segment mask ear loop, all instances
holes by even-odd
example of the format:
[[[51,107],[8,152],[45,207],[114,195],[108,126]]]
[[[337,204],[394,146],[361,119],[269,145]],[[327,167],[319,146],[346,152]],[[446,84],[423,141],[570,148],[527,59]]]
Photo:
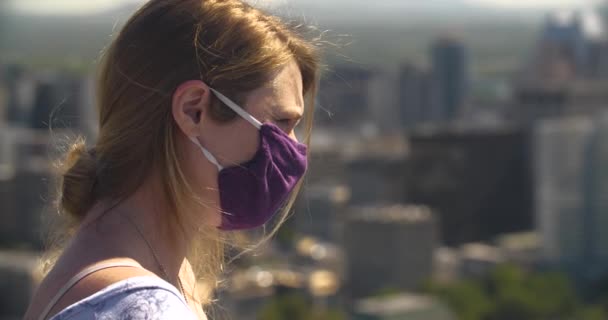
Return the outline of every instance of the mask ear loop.
[[[240,116],[244,119],[250,123],[259,130],[261,129],[262,123],[254,117],[248,113],[242,108],[225,96],[216,90],[212,88],[209,89],[218,97],[218,99],[225,104]]]
[[[200,148],[204,156],[213,164],[218,168],[218,171],[221,171],[223,168],[219,163],[215,157],[207,150],[203,147],[197,139],[193,137],[190,137],[190,140]]]

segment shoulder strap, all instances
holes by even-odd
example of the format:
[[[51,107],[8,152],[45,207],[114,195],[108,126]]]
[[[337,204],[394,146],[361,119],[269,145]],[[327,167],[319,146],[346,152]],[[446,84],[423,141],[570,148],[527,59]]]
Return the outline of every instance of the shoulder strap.
[[[107,263],[102,263],[93,265],[88,267],[77,274],[70,279],[57,293],[44,310],[40,315],[39,320],[44,320],[52,309],[65,294],[75,285],[81,280],[86,277],[98,271],[110,268],[121,267],[126,267],[143,268],[139,264],[132,262],[109,262]]]

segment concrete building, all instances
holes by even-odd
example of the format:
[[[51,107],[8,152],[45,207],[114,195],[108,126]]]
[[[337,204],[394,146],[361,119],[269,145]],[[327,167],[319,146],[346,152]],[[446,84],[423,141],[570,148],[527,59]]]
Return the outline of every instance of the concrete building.
[[[608,79],[608,40],[597,40],[590,43],[589,52],[587,63],[587,71],[586,75],[591,79],[604,80]]]
[[[548,263],[566,268],[585,281],[603,276],[608,263],[608,239],[605,231],[608,226],[608,206],[605,195],[608,190],[608,172],[605,168],[605,164],[608,159],[608,146],[605,141],[608,136],[608,117],[597,118],[581,117],[542,121],[535,133],[535,164],[536,172],[535,185],[537,197],[536,202],[536,223],[539,230],[543,248],[543,257]]]
[[[351,205],[363,205],[375,203],[395,203],[402,202],[405,196],[405,191],[406,179],[404,166],[406,159],[402,155],[371,154],[350,159],[345,162],[348,172],[347,179],[350,192]]]
[[[369,100],[370,118],[366,121],[375,125],[382,134],[386,134],[401,130],[403,123],[403,119],[394,116],[400,112],[400,104],[398,95],[396,93],[401,91],[398,72],[393,69],[386,70],[381,69],[374,72],[369,83]]]
[[[328,72],[321,80],[320,87],[324,89],[319,92],[318,101],[318,107],[316,110],[315,120],[319,126],[329,125],[333,127],[351,127],[355,124],[360,124],[370,119],[372,115],[369,108],[370,104],[370,82],[374,73],[365,69],[349,67],[336,67]]]
[[[352,317],[353,320],[455,320],[456,318],[446,305],[432,297],[428,296],[409,294],[401,294],[399,295],[384,297],[374,297],[360,300],[356,303]]]
[[[353,207],[347,213],[344,230],[343,244],[346,256],[346,270],[345,293],[348,298],[355,299],[374,295],[385,289],[392,289],[409,291],[419,289],[420,285],[432,275],[433,253],[439,242],[436,219],[428,207],[394,205],[396,206],[381,206]]]
[[[437,84],[432,75],[431,72],[412,65],[406,65],[401,68],[399,76],[399,102],[403,127],[410,128],[422,123],[426,123],[440,119]]]
[[[6,86],[7,100],[6,110],[5,114],[6,118],[6,122],[12,125],[25,125],[32,106],[35,88],[35,80],[30,72],[27,71],[24,66],[16,65],[5,65],[1,67],[0,73],[1,81]]]
[[[312,185],[302,189],[294,208],[294,216],[287,222],[287,226],[291,226],[299,234],[303,234],[317,238],[324,241],[330,241],[334,242],[339,240],[340,229],[339,220],[343,210],[351,197],[351,193],[348,187],[341,185]]]
[[[90,132],[89,124],[91,115],[89,111],[83,111],[86,109],[92,109],[92,98],[88,84],[87,79],[81,76],[72,74],[64,73],[57,74],[53,73],[38,75],[32,108],[28,118],[28,126],[35,129],[48,130],[50,127],[54,129],[72,128],[78,131],[85,129]]]
[[[42,232],[46,222],[42,220],[50,215],[48,211],[52,210],[53,201],[52,197],[53,185],[52,159],[49,152],[49,148],[53,142],[48,133],[30,129],[29,128],[4,128],[2,139],[4,143],[3,149],[7,151],[4,163],[0,165],[0,173],[4,174],[3,186],[3,199],[1,217],[4,223],[1,229],[3,230],[2,241],[5,246],[12,247],[27,247],[35,249],[42,249]],[[55,133],[61,135],[60,130]]]
[[[32,252],[10,251],[0,251],[0,290],[5,293],[0,296],[0,319],[22,319],[33,296],[35,289],[41,281],[41,275],[38,268],[38,255]]]
[[[530,168],[529,143],[529,134],[520,128],[503,126],[494,128],[454,127],[444,128],[433,128],[418,130],[410,135],[409,158],[407,164],[405,201],[429,206],[437,212],[441,227],[441,237],[445,245],[455,246],[470,242],[484,241],[492,239],[499,234],[531,230],[533,226],[532,191],[532,174]]]
[[[584,204],[583,175],[585,163],[585,148],[593,130],[593,122],[588,118],[569,118],[558,120],[544,120],[538,126],[534,135],[534,155],[536,206],[536,224],[542,237],[544,259],[555,262],[573,262],[581,258],[584,250],[583,240],[584,234],[582,216]]]
[[[606,110],[606,102],[608,102],[608,81],[604,80],[575,79],[559,81],[560,80],[536,80],[528,79],[520,81],[515,87],[515,100],[513,105],[508,113],[508,118],[524,125],[532,125],[539,120],[580,115],[587,115],[594,116]]]

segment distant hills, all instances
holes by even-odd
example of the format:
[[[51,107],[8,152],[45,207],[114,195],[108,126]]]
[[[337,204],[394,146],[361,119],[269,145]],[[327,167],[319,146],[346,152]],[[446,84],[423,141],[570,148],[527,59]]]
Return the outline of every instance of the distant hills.
[[[290,5],[279,7],[278,11],[292,10],[296,14],[300,11],[315,20],[325,23],[369,24],[374,23],[390,23],[404,25],[427,23],[431,20],[456,22],[468,20],[473,20],[477,21],[495,19],[537,19],[543,15],[542,11],[534,10],[500,10],[492,7],[476,5],[460,0],[428,0],[424,1],[402,0],[381,0],[370,5],[370,1],[358,0],[302,0],[298,1],[289,1]]]
[[[316,25],[319,30],[329,30],[326,36],[328,41],[340,44],[352,43],[341,49],[330,49],[328,55],[329,63],[356,64],[373,67],[392,68],[404,62],[424,63],[429,44],[434,38],[446,32],[460,34],[465,42],[469,44],[477,69],[508,69],[526,56],[534,42],[544,14],[539,11],[496,10],[467,4],[458,0],[436,0],[414,1],[401,0],[383,1],[383,5],[370,5],[370,0],[301,0],[271,9],[276,13],[290,19],[304,20],[309,24]],[[120,27],[138,6],[128,5],[94,15],[82,16],[31,16],[0,13],[0,60],[13,60],[53,65],[59,63],[81,64],[86,68],[93,65],[98,53],[110,39],[113,30]]]

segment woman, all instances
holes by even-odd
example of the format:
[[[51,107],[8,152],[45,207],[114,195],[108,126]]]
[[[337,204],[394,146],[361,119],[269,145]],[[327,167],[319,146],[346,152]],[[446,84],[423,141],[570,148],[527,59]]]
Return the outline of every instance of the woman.
[[[93,148],[87,150],[80,140],[68,151],[60,181],[59,212],[72,221],[64,233],[69,239],[56,259],[50,261],[50,269],[33,298],[25,319],[112,319],[117,318],[206,319],[203,308],[208,305],[223,263],[223,249],[231,232],[265,225],[278,210],[284,212],[275,219],[280,224],[292,202],[307,165],[306,146],[297,141],[293,130],[303,117],[310,132],[318,68],[316,48],[279,20],[237,0],[151,0],[130,19],[104,55],[98,84],[99,134]]]

